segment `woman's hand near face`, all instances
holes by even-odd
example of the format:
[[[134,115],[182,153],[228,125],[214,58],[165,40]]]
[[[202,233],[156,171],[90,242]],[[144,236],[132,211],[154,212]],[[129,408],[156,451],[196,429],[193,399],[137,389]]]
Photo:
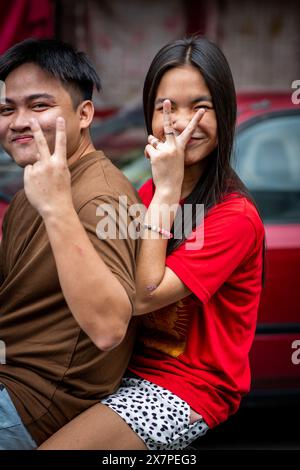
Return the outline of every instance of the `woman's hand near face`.
[[[71,189],[71,179],[66,157],[66,142],[65,123],[63,118],[58,118],[56,125],[56,139],[54,152],[51,156],[46,140],[38,122],[36,119],[31,121],[31,128],[38,150],[38,161],[32,165],[26,165],[24,173],[24,187],[26,196],[33,207],[39,212],[42,217],[49,215],[59,215],[59,212],[65,208],[73,207]]]
[[[186,146],[197,127],[205,112],[205,109],[199,109],[188,124],[181,134],[177,135],[176,134],[172,124],[171,107],[171,103],[168,99],[163,102],[163,119],[165,140],[161,141],[152,135],[148,136],[148,143],[145,148],[145,156],[150,159],[151,163],[153,180],[157,190],[165,193],[169,192],[173,192],[175,188],[181,189],[184,176],[184,162]]]

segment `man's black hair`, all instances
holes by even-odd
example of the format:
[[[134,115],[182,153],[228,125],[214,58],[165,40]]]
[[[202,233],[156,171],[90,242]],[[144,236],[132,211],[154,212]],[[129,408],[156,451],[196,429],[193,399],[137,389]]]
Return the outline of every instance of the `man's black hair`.
[[[91,100],[94,86],[99,92],[101,88],[100,79],[98,75],[86,54],[75,50],[71,45],[55,39],[27,39],[13,46],[0,56],[0,80],[5,81],[6,77],[16,68],[26,63],[31,63],[35,64],[45,71],[52,75],[61,82],[64,87],[68,89],[73,102],[75,109],[82,100]]]

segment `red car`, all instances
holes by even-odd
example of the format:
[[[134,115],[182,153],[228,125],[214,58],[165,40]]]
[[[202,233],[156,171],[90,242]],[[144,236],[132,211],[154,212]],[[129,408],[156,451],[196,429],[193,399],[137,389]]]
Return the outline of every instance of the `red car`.
[[[300,402],[300,298],[298,294],[300,282],[300,105],[292,104],[291,94],[269,94],[247,94],[239,95],[239,111],[236,144],[236,170],[252,193],[263,216],[266,233],[266,280],[261,299],[255,340],[251,352],[252,384],[252,392],[249,399],[267,396],[286,399],[287,395]]]
[[[252,375],[252,388],[244,403],[266,404],[264,398],[271,404],[275,398],[277,404],[282,398],[285,403],[287,398],[300,404],[300,291],[298,296],[300,280],[300,104],[292,104],[292,91],[287,93],[239,93],[238,98],[238,121],[233,159],[235,169],[246,184],[256,201],[264,221],[266,233],[266,277],[259,310],[256,335],[250,356]],[[147,159],[139,159],[123,168],[124,172],[137,188],[151,175]],[[125,138],[127,155],[131,156],[128,147],[128,138]]]
[[[266,281],[261,300],[258,317],[257,332],[251,352],[252,392],[246,399],[258,403],[260,398],[269,397],[280,398],[293,397],[300,402],[300,297],[298,293],[300,282],[300,104],[292,104],[292,93],[251,93],[238,95],[238,121],[234,159],[235,168],[253,195],[261,212],[266,227]],[[112,118],[99,127],[95,126],[93,132],[93,138],[98,148],[103,148],[108,155],[114,156],[121,167],[119,155],[127,155],[129,160],[134,156],[142,154],[145,140],[141,108],[139,108]],[[0,157],[0,221],[11,195],[22,183],[22,173],[15,169],[15,173],[8,172],[6,159],[6,172],[1,171],[1,154]],[[143,158],[139,158],[122,168],[124,172],[135,186],[139,187],[150,175],[149,163]]]
[[[0,239],[1,241],[2,227],[2,223],[4,214],[7,208],[9,203],[13,196],[23,185],[23,170],[17,166],[3,150],[0,145]]]

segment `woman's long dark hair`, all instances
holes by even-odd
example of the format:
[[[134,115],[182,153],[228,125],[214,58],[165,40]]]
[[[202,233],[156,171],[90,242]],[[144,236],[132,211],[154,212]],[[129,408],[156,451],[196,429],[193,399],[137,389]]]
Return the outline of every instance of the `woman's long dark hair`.
[[[223,53],[216,45],[205,38],[197,36],[176,41],[163,47],[154,58],[151,64],[145,80],[143,92],[144,113],[148,134],[152,134],[152,119],[157,91],[160,81],[167,70],[188,64],[198,69],[203,77],[210,92],[217,119],[218,146],[207,159],[207,163],[204,172],[189,196],[185,199],[182,211],[178,213],[181,220],[175,219],[174,225],[180,223],[182,227],[186,227],[184,206],[188,204],[195,208],[197,204],[204,204],[204,216],[208,210],[221,201],[225,195],[235,192],[247,197],[254,203],[253,199],[245,186],[232,168],[230,163],[232,151],[236,120],[236,93],[230,67]],[[185,230],[182,230],[182,238],[172,238],[168,244],[167,255],[173,251],[186,240]],[[197,224],[196,210],[193,210],[192,223],[188,225],[193,231]]]

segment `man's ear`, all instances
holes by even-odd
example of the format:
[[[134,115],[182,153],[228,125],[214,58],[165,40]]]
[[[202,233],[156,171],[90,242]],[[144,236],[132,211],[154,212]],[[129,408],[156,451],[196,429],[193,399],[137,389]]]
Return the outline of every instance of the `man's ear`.
[[[87,129],[90,125],[93,119],[94,115],[94,106],[91,100],[86,100],[79,104],[78,110],[80,118],[80,128],[83,129]]]

